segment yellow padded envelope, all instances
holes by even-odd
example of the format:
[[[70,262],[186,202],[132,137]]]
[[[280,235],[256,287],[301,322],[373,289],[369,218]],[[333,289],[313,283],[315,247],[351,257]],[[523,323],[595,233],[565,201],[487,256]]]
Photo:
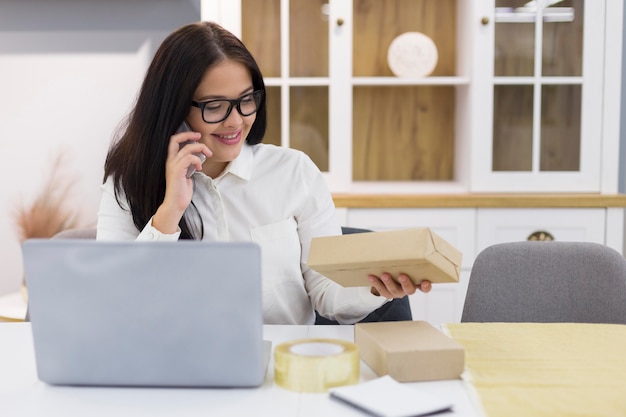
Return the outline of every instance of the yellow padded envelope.
[[[445,331],[466,349],[466,378],[475,387],[488,417],[506,417],[519,416],[530,417],[607,416],[626,416],[626,325],[562,323],[457,323],[445,325]]]

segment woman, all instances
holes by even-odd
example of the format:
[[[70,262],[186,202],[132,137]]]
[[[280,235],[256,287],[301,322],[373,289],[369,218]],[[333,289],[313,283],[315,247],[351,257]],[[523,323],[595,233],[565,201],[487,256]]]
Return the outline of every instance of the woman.
[[[241,41],[215,23],[203,22],[182,26],[166,38],[157,52],[148,70],[135,106],[119,139],[113,144],[106,159],[102,201],[98,217],[97,238],[101,240],[160,240],[199,239],[213,241],[255,241],[262,247],[264,321],[269,324],[310,324],[314,322],[314,309],[324,316],[342,323],[356,322],[392,298],[402,297],[418,290],[430,291],[429,281],[415,287],[406,276],[399,276],[401,284],[395,283],[387,273],[380,277],[370,276],[373,288],[343,288],[307,267],[306,263],[311,239],[316,236],[341,234],[335,219],[333,202],[320,171],[304,153],[261,143],[266,127],[266,108],[263,78],[255,61]],[[190,166],[197,171],[187,178]]]

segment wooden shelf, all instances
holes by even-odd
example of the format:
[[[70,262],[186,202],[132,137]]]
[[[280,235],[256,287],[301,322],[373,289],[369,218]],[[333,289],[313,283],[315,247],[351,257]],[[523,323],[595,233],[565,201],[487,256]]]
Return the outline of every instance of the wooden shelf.
[[[593,208],[626,207],[626,194],[611,195],[603,194],[444,194],[440,195],[368,194],[333,194],[333,199],[337,208]]]

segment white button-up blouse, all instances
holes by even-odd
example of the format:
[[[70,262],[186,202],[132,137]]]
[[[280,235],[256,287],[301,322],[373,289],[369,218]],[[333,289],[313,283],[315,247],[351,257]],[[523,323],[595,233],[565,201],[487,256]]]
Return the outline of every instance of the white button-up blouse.
[[[266,324],[312,324],[315,318],[314,309],[324,316],[342,323],[354,323],[382,305],[387,300],[370,294],[370,287],[344,288],[309,268],[306,263],[312,238],[316,236],[336,235],[342,232],[336,220],[334,204],[322,174],[306,154],[296,150],[265,144],[250,146],[245,143],[239,156],[229,164],[223,173],[213,180],[200,172],[194,173],[194,193],[192,199],[204,223],[204,241],[253,241],[261,246],[264,320]],[[115,199],[113,182],[110,177],[102,187],[103,193],[98,215],[97,240],[178,240],[180,232],[172,234],[162,234],[149,223],[140,231],[135,227],[126,203],[121,208]]]

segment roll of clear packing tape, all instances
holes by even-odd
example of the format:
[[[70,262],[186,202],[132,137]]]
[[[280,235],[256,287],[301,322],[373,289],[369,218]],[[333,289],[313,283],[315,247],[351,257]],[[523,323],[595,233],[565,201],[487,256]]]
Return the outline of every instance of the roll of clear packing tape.
[[[326,392],[330,388],[359,383],[360,367],[359,349],[357,345],[343,340],[313,338],[311,339],[301,339],[283,343],[276,346],[274,351],[275,367],[275,380],[276,384],[289,390],[301,392]]]

